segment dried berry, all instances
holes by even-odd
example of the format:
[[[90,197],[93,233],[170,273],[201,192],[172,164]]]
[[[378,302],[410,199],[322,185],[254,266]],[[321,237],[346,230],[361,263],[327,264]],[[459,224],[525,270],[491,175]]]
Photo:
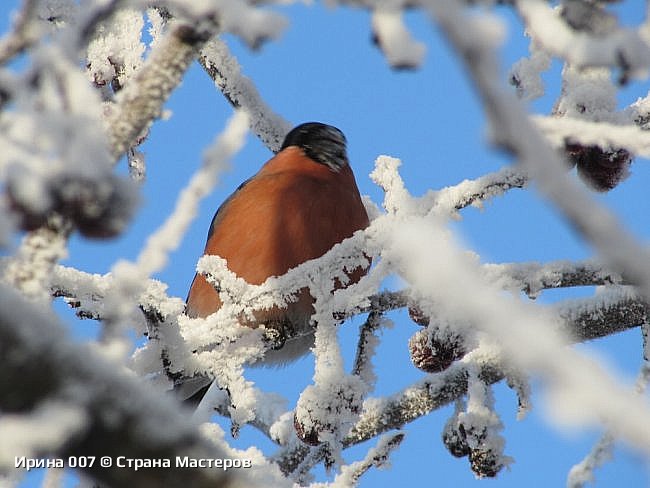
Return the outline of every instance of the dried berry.
[[[494,478],[504,466],[499,455],[492,450],[479,448],[475,449],[470,449],[469,456],[470,465],[473,472],[480,478]]]
[[[580,144],[572,143],[567,143],[565,149],[570,163],[577,166],[577,170],[578,174],[583,181],[593,189],[600,192],[605,192],[614,188],[629,175],[629,167],[632,161],[632,156],[626,149],[603,149],[597,146],[584,146]]]
[[[130,181],[111,174],[107,175],[103,178],[87,178],[77,175],[63,174],[54,179],[52,191],[56,199],[56,210],[70,218],[81,233],[87,237],[96,238],[105,238],[112,237],[123,231],[130,219],[135,207],[135,193],[133,185]]]
[[[450,418],[445,427],[442,434],[442,439],[445,446],[452,455],[459,458],[468,456],[470,452],[470,447],[469,447],[463,426],[458,424],[458,417],[455,415]]]
[[[409,341],[409,350],[412,363],[420,370],[430,373],[434,373],[444,371],[455,361],[461,358],[465,355],[465,351],[463,341],[459,336],[453,335],[442,338],[437,334],[430,335],[429,330],[420,330],[413,335]]]
[[[134,184],[130,180],[108,173],[99,177],[95,175],[91,177],[74,173],[61,173],[47,177],[33,173],[21,167],[10,172],[7,181],[7,196],[9,205],[17,217],[19,226],[24,230],[33,230],[45,224],[51,215],[58,214],[68,218],[84,236],[95,238],[105,238],[112,237],[122,232],[130,220],[136,205],[136,195]]]

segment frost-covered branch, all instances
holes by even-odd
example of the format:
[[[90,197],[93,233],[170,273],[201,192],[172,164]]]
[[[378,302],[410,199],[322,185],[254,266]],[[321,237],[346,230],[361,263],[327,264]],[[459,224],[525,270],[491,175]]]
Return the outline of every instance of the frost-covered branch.
[[[549,289],[584,286],[625,285],[629,283],[620,276],[606,269],[595,261],[572,262],[564,261],[546,263],[520,263],[486,264],[482,266],[485,278],[505,289],[522,291],[532,298],[537,297],[542,290]],[[54,269],[51,285],[51,292],[57,296],[65,297],[81,316],[94,318],[100,320],[104,318],[101,309],[107,288],[113,285],[110,276],[91,275],[75,269],[59,266]],[[371,295],[367,304],[349,312],[348,316],[369,312],[382,313],[406,307],[411,303],[410,290],[384,291]],[[170,299],[163,294],[147,292],[139,299],[139,304],[143,309],[163,313],[167,308],[167,304]],[[160,290],[163,284],[155,280],[151,280],[147,290]],[[607,317],[604,315],[599,318],[602,325],[606,327]],[[173,299],[174,307],[178,307],[177,299]]]
[[[161,113],[163,105],[173,90],[181,81],[183,76],[205,42],[216,33],[216,26],[208,21],[200,26],[187,24],[182,22],[172,23],[166,37],[158,43],[139,71],[119,93],[115,105],[111,107],[107,119],[111,151],[114,157],[118,158],[131,147]]]
[[[532,298],[537,297],[542,290],[573,287],[586,286],[620,285],[629,283],[618,274],[608,270],[596,261],[589,260],[580,262],[559,261],[546,263],[518,263],[486,264],[482,266],[486,278],[490,281],[498,284],[505,289],[522,291]]]
[[[15,20],[13,30],[0,39],[0,65],[4,64],[35,42],[37,38],[37,31],[33,23],[38,4],[38,0],[24,0]]]
[[[492,355],[484,355],[476,351],[463,360],[454,364],[445,371],[432,375],[392,396],[384,399],[370,399],[366,401],[360,418],[344,440],[344,446],[351,446],[365,441],[392,429],[397,429],[454,401],[466,394],[468,386],[469,368],[479,367],[479,377],[487,384],[492,384],[502,380],[511,373],[509,368],[505,368],[500,357]],[[590,340],[636,327],[645,322],[647,315],[647,306],[624,293],[617,299],[612,297],[598,297],[590,299],[573,301],[572,305],[558,308],[558,316],[563,328],[575,342]],[[303,463],[310,449],[305,446],[296,446],[288,449],[276,456],[276,461],[284,473],[292,473],[298,469],[310,469]],[[609,326],[594,325],[599,316],[606,316]],[[317,463],[323,457],[315,456],[313,463]],[[476,362],[466,363],[473,357],[477,357]]]
[[[376,332],[382,325],[383,318],[381,313],[373,310],[369,314],[364,324],[360,327],[359,336],[355,358],[352,373],[361,377],[365,383],[373,387],[376,381],[376,378],[371,366],[371,362],[377,346],[379,342]]]
[[[615,433],[607,429],[583,460],[572,467],[569,472],[567,478],[567,488],[582,488],[588,483],[593,483],[595,480],[594,471],[612,459],[614,446],[616,439]],[[636,390],[639,395],[644,395],[650,381],[650,365],[647,357],[645,353],[645,337],[647,333],[648,323],[646,320],[641,326],[644,337],[644,361],[638,374],[636,382]]]
[[[291,124],[270,108],[264,101],[252,81],[241,72],[241,67],[236,59],[230,52],[225,42],[218,38],[212,38],[201,50],[199,57],[199,62],[226,98],[235,108],[244,108],[251,117],[251,130],[271,151],[277,152],[280,148],[286,134],[291,129]]]
[[[334,484],[336,486],[351,487],[356,486],[360,478],[369,470],[374,467],[379,468],[383,467],[389,463],[389,458],[391,453],[398,448],[404,439],[405,433],[397,432],[399,433],[388,434],[380,438],[377,444],[374,448],[370,449],[364,459],[341,467],[340,473],[335,477]],[[313,484],[313,488],[325,487],[330,485]]]
[[[188,456],[194,458],[222,458],[224,454],[202,438],[197,429],[170,399],[166,399],[120,371],[94,351],[68,341],[61,325],[43,310],[35,307],[14,291],[3,286],[0,295],[0,352],[3,358],[3,374],[0,380],[0,406],[5,414],[19,414],[54,401],[78,410],[78,423],[63,440],[57,437],[49,444],[41,444],[36,452],[25,451],[27,457],[50,456],[65,458],[72,455],[85,456],[103,456],[175,460],[176,456]],[[223,471],[207,469],[144,469],[140,470],[100,467],[99,463],[83,470],[100,481],[112,486],[159,486],[163,485],[220,486],[225,482]],[[10,449],[10,459],[2,459],[2,464],[13,466],[14,457],[22,454]],[[53,415],[47,420],[48,425],[57,426],[57,419]],[[64,410],[49,410],[52,414]],[[6,437],[3,442],[12,442]]]
[[[541,0],[515,0],[514,4],[526,23],[527,31],[536,42],[548,52],[564,59],[578,67],[603,67],[618,66],[634,75],[650,67],[650,56],[646,40],[635,30],[618,26],[611,22],[602,22],[598,32],[589,32],[573,21],[578,16],[564,17],[547,3]],[[582,13],[583,20],[588,17]]]
[[[438,210],[448,212],[457,211],[470,206],[481,206],[483,202],[497,196],[502,195],[512,188],[525,188],[528,182],[528,177],[520,168],[506,167],[496,172],[488,174],[474,180],[466,180],[456,185],[434,192],[430,196],[426,194],[423,198],[432,198]]]
[[[28,297],[46,303],[51,294],[47,285],[53,269],[60,259],[66,255],[66,249],[67,237],[70,231],[70,223],[59,216],[52,216],[46,225],[26,235],[23,240],[16,254],[10,258],[2,272],[2,281],[21,291]]]
[[[538,184],[540,189],[564,214],[569,221],[602,255],[609,264],[629,278],[632,283],[639,285],[644,296],[650,297],[650,253],[639,244],[609,211],[566,177],[566,164],[550,146],[532,124],[516,97],[499,82],[500,76],[494,49],[495,45],[490,28],[476,19],[471,19],[463,13],[456,1],[431,2],[431,12],[465,63],[481,97],[492,127],[492,132],[495,142],[515,153],[521,165]],[[534,0],[525,0],[526,5],[544,5]]]
[[[404,23],[402,10],[394,6],[382,7],[380,6],[372,10],[372,29],[375,42],[383,52],[392,68],[397,69],[414,69],[420,66],[426,52],[426,48],[424,44],[413,39],[411,34]]]

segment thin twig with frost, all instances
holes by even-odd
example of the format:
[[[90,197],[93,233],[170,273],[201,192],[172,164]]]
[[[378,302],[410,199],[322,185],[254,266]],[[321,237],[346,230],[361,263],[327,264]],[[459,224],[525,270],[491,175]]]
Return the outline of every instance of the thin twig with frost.
[[[388,398],[366,400],[360,419],[345,438],[344,446],[356,445],[389,430],[397,429],[450,403],[463,396],[467,391],[468,367],[464,360],[454,364],[444,372],[428,376],[423,380]],[[560,316],[569,337],[578,342],[594,339],[636,327],[645,322],[647,315],[647,305],[622,295],[620,301],[600,297],[574,301],[574,306],[560,311]],[[488,384],[492,384],[502,380],[505,376],[510,374],[511,368],[503,368],[502,359],[495,356],[479,355],[480,379]],[[305,469],[301,463],[310,449],[303,445],[290,448],[278,454],[275,459],[284,473],[291,473],[298,468]],[[602,327],[591,327],[600,315],[603,319]]]
[[[405,434],[401,432],[391,434],[387,434],[381,437],[376,446],[370,449],[363,460],[352,463],[341,467],[340,472],[335,478],[332,484],[333,486],[348,487],[352,487],[356,486],[363,475],[372,468],[381,468],[389,464],[389,458],[391,453],[398,448],[405,437]],[[330,485],[313,484],[313,488],[332,486]]]
[[[496,283],[505,289],[518,290],[523,292],[531,298],[536,298],[542,290],[573,287],[588,286],[617,285],[629,284],[621,276],[605,268],[602,264],[592,260],[579,262],[559,261],[544,263],[512,263],[486,264],[482,266],[484,275],[490,282]]]
[[[33,299],[46,302],[50,299],[51,293],[48,287],[48,282],[54,268],[60,259],[67,255],[66,245],[71,225],[62,217],[55,215],[49,219],[48,224],[26,235],[23,240],[15,255],[10,258],[2,274],[2,281],[11,285]]]
[[[473,180],[466,180],[456,185],[444,188],[431,194],[431,196],[426,195],[421,199],[430,198],[434,200],[436,211],[449,212],[457,211],[470,206],[481,206],[484,201],[504,194],[511,189],[518,188],[525,188],[528,182],[527,174],[519,168],[506,167],[498,171],[485,175]]]
[[[462,12],[456,0],[430,3],[431,13],[464,62],[471,75],[490,121],[495,142],[517,155],[519,163],[537,183],[539,188],[563,213],[569,221],[602,255],[606,262],[629,278],[631,282],[638,285],[645,296],[650,298],[650,253],[634,239],[609,210],[589,196],[585,190],[572,183],[566,176],[566,165],[532,124],[516,97],[499,82],[499,69],[489,29],[480,25],[480,21],[470,18]],[[543,5],[534,0],[526,0],[527,5],[533,3]]]
[[[375,42],[383,52],[389,64],[395,69],[415,69],[419,67],[426,53],[426,46],[422,43],[415,40],[406,26],[404,22],[402,9],[392,6],[378,6],[372,10],[372,28]]]
[[[0,65],[5,64],[11,59],[25,50],[37,40],[37,35],[38,31],[34,23],[35,13],[39,2],[36,0],[23,0],[22,4],[15,20],[12,31],[8,33],[0,39]]]
[[[611,432],[605,432],[601,437],[586,457],[579,463],[571,467],[567,479],[567,488],[582,488],[588,483],[595,481],[593,471],[607,462],[612,459],[613,454],[612,452],[615,439]]]
[[[162,107],[171,93],[181,81],[183,76],[205,42],[216,33],[216,26],[206,21],[203,26],[191,26],[181,22],[173,24],[165,38],[158,43],[139,71],[119,93],[107,117],[111,152],[116,159],[127,151],[162,112]]]
[[[373,310],[369,314],[364,324],[360,327],[359,336],[355,358],[352,373],[361,377],[365,383],[369,386],[369,390],[373,389],[376,381],[376,377],[372,367],[372,361],[379,339],[376,334],[377,330],[382,326],[383,318],[381,313]]]
[[[606,430],[583,460],[571,467],[567,477],[567,488],[582,488],[588,483],[593,483],[595,480],[594,470],[600,467],[613,458],[613,451],[616,438],[615,434],[610,430]],[[644,353],[644,361],[637,376],[636,385],[635,389],[639,395],[643,395],[647,389],[650,378],[650,364]],[[645,337],[648,326],[647,320],[641,325],[642,331]]]
[[[234,107],[245,109],[251,116],[250,127],[252,132],[273,152],[278,152],[285,136],[291,128],[291,124],[274,111],[262,98],[251,79],[242,74],[242,69],[237,60],[229,51],[226,43],[221,38],[212,38],[201,50],[199,56],[199,62],[226,98]]]
[[[607,67],[618,66],[634,74],[650,68],[650,57],[647,42],[640,33],[630,28],[614,27],[610,32],[606,32],[596,35],[580,30],[576,30],[571,26],[559,15],[558,11],[542,0],[518,0],[512,3],[525,20],[527,31],[532,38],[549,53],[566,60],[576,67]]]

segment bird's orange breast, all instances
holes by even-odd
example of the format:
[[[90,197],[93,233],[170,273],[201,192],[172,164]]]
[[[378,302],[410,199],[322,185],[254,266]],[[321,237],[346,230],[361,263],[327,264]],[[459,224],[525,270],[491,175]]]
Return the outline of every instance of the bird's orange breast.
[[[347,165],[337,172],[307,158],[299,147],[291,146],[283,150],[265,164],[257,174],[229,198],[216,215],[204,252],[210,255],[218,255],[226,260],[229,269],[250,284],[262,284],[269,276],[278,276],[308,260],[320,257],[336,244],[368,225],[368,217],[364,207],[351,169]],[[221,305],[218,295],[202,276],[196,275],[188,297],[188,314],[192,316],[206,316],[217,310]],[[358,280],[363,272],[353,272],[353,280]]]

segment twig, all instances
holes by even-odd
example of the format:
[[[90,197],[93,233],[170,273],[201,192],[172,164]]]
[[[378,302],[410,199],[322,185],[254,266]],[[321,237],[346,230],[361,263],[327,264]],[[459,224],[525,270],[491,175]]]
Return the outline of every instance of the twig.
[[[163,106],[174,88],[178,85],[189,66],[207,40],[216,33],[216,26],[207,21],[204,27],[200,28],[181,23],[175,24],[165,38],[158,44],[137,73],[119,93],[116,104],[112,107],[107,119],[109,130],[111,152],[116,159],[127,151],[160,114]]]
[[[360,419],[343,441],[344,448],[358,444],[389,430],[396,429],[454,401],[466,393],[468,385],[468,366],[459,361],[442,373],[428,376],[423,380],[390,397],[372,402],[367,400]],[[578,314],[569,314],[563,326],[575,342],[582,342],[635,327],[645,322],[647,315],[647,307],[644,303],[623,297],[620,301],[604,300],[602,316],[609,321],[606,327],[593,327],[596,318],[593,310],[586,305],[590,300],[584,300],[584,310]],[[275,457],[275,461],[284,473],[293,473],[296,469],[309,470],[312,466],[307,466],[302,462],[310,450],[305,445],[284,450]],[[505,378],[505,373],[499,357],[482,358],[479,365],[479,376],[487,385],[495,383]],[[323,451],[319,456],[314,456],[315,461],[312,465],[320,461],[325,454]]]
[[[285,135],[291,129],[291,124],[271,109],[263,100],[252,81],[241,73],[241,67],[236,59],[229,51],[225,42],[218,38],[213,38],[202,48],[199,57],[199,62],[229,102],[236,108],[244,108],[251,117],[251,131],[273,152],[279,151]]]
[[[336,476],[334,484],[340,484],[340,486],[356,486],[362,475],[374,467],[379,468],[386,464],[391,453],[400,446],[401,442],[404,440],[405,434],[401,432],[391,434],[387,434],[380,439],[375,448],[369,450],[365,458],[361,461],[342,467],[340,474]]]
[[[32,23],[34,19],[34,15],[39,2],[36,0],[24,0],[16,18],[12,31],[0,39],[0,65],[4,64],[14,57],[22,52],[34,43],[38,38],[36,31]]]
[[[375,351],[375,347],[378,341],[375,333],[381,325],[382,313],[372,310],[369,314],[367,319],[360,329],[359,337],[352,374],[358,375],[370,386],[374,385],[376,379],[372,371],[370,362]]]

